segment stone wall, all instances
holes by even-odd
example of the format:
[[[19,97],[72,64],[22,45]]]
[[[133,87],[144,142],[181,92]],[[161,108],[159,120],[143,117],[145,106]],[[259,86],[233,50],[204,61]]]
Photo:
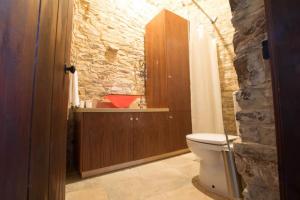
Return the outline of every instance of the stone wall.
[[[79,89],[81,100],[100,99],[107,94],[144,94],[144,80],[143,76],[144,68],[142,64],[144,61],[144,30],[145,26],[161,9],[166,8],[188,19],[198,20],[212,36],[216,37],[218,41],[218,56],[220,77],[222,93],[224,126],[227,133],[236,133],[233,105],[232,93],[238,89],[236,73],[233,66],[233,62],[234,54],[232,42],[234,30],[231,23],[231,12],[228,0],[195,0],[201,7],[200,8],[190,0],[183,1],[163,0],[157,1],[153,0],[75,0],[74,5],[73,36],[72,42],[71,57],[72,63],[77,66],[79,77]],[[203,8],[207,14],[213,18],[218,17],[217,23],[212,24],[201,10]]]
[[[74,0],[73,33],[71,51],[71,61],[78,67],[79,81],[79,93],[82,100],[100,99],[107,94],[144,94],[144,83],[142,73],[144,69],[141,63],[144,61],[144,26],[153,14],[153,8],[141,0],[138,4],[128,0],[128,4],[121,0]]]
[[[239,124],[239,129],[241,140],[234,144],[235,157],[238,170],[246,184],[246,188],[244,194],[246,200],[274,200],[279,199],[279,190],[278,183],[276,146],[272,94],[270,68],[269,62],[263,60],[262,55],[261,42],[267,38],[265,19],[264,0],[230,0],[233,14],[232,22],[236,31],[234,38],[234,47],[236,55],[234,63],[237,72],[240,89],[236,94],[236,99],[239,106],[239,111],[235,114]]]

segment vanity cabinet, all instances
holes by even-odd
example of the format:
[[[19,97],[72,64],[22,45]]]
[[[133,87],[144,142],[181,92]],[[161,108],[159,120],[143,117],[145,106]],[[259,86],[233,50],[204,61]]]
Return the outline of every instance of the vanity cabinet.
[[[184,150],[186,153],[186,142],[185,135],[191,132],[190,125],[191,121],[189,112],[169,112],[166,111],[162,112],[75,112],[75,137],[79,171],[83,177],[85,177],[125,167],[142,163],[144,161],[151,161],[156,159],[160,159],[162,155],[171,155],[175,152]]]
[[[190,120],[188,112],[180,113],[166,111],[158,112],[75,112],[75,137],[79,170],[82,177],[86,177],[142,163],[151,161],[176,154],[180,153],[187,152],[185,135],[191,132],[189,126]]]

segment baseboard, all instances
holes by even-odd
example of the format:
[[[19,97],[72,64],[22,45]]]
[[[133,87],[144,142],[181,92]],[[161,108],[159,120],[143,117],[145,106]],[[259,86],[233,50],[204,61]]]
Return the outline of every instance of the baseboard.
[[[90,177],[107,173],[131,167],[136,166],[147,163],[163,159],[179,155],[190,152],[189,149],[182,149],[184,150],[180,150],[164,154],[151,157],[134,161],[124,163],[111,166],[88,171],[81,172],[81,176],[82,178],[86,178]]]

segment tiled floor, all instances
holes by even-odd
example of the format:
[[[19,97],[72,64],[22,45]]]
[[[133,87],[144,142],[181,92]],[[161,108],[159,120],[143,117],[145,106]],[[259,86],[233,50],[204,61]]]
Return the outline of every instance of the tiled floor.
[[[78,179],[70,180],[74,183],[67,184],[66,189],[66,200],[221,200],[221,198],[211,194],[197,186],[196,189],[195,176],[197,175],[199,168],[199,164],[193,154],[190,153],[179,156],[128,169],[92,178],[78,181]]]

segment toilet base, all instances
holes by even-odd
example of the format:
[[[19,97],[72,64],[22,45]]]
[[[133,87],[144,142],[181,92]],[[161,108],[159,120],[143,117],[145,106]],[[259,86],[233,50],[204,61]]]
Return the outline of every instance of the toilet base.
[[[217,193],[215,192],[217,191],[212,191],[210,187],[207,187],[207,186],[200,183],[200,179],[199,176],[197,176],[193,178],[193,185],[200,191],[210,197],[214,199],[224,199],[229,200],[229,198],[221,194]]]
[[[206,159],[200,158],[200,162],[199,175],[197,176],[198,184],[206,190],[212,193],[225,198],[232,200],[241,200],[242,198],[240,184],[239,177],[236,171],[234,163],[230,163],[229,154],[232,152],[226,151],[221,151],[201,150]],[[235,175],[229,174],[234,173]]]
[[[230,196],[227,183],[225,167],[222,155],[222,153],[218,151],[206,151],[205,153],[208,158],[209,156],[209,159],[205,160],[207,159],[200,160],[200,169],[198,179],[199,177],[199,184],[201,185],[209,191],[216,194],[229,198]]]

